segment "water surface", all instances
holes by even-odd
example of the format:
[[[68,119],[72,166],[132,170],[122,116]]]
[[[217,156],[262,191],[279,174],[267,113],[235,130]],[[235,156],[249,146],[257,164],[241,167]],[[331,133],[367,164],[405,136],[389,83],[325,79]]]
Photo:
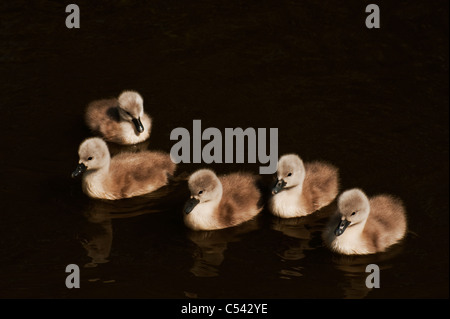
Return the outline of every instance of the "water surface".
[[[377,1],[382,11],[382,29],[369,31],[365,26],[364,4],[359,1],[206,1],[154,1],[144,4],[137,1],[77,2],[81,11],[81,29],[65,28],[65,5],[57,1],[18,2],[0,4],[1,139],[0,292],[1,298],[443,298],[448,298],[448,3],[444,1]],[[138,90],[144,98],[146,111],[152,116],[154,125],[150,141],[137,148],[171,151],[170,131],[178,126],[192,130],[192,119],[202,119],[202,128],[215,127],[223,132],[226,127],[279,128],[279,154],[298,153],[305,161],[326,160],[340,168],[342,190],[358,186],[371,195],[388,192],[403,199],[408,213],[409,232],[403,242],[384,254],[359,257],[345,257],[333,254],[323,245],[320,234],[334,204],[305,219],[280,220],[264,210],[256,220],[235,228],[213,232],[192,232],[182,223],[181,208],[189,193],[182,177],[154,194],[115,202],[91,201],[81,191],[80,181],[69,178],[78,161],[77,150],[81,140],[92,135],[83,123],[84,108],[91,100],[115,96],[125,89]],[[81,267],[81,289],[65,288],[65,268],[70,263]],[[381,289],[367,289],[365,267],[373,262],[381,268]],[[243,170],[258,173],[259,164],[215,164],[207,166],[221,173]],[[183,178],[206,164],[180,164],[177,171]],[[110,144],[111,151],[117,153],[123,148]]]

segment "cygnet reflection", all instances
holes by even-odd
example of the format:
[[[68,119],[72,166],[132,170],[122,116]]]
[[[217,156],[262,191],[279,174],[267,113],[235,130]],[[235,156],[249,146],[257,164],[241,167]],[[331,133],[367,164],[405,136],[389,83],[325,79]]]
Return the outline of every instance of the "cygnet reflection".
[[[280,258],[282,266],[279,272],[281,278],[288,279],[302,276],[303,264],[297,262],[305,258],[305,253],[322,245],[320,235],[323,228],[330,215],[336,210],[336,203],[334,202],[329,205],[314,213],[305,217],[289,218],[272,217],[271,224],[272,229],[283,234],[276,249],[276,253]]]
[[[253,219],[238,226],[219,230],[207,231],[198,231],[188,230],[187,236],[189,240],[198,245],[193,254],[193,264],[189,271],[197,277],[214,277],[219,275],[220,271],[220,267],[225,258],[225,252],[228,247],[228,243],[242,241],[244,235],[258,229],[258,219]]]
[[[371,255],[339,255],[337,254],[333,255],[332,261],[337,269],[342,272],[345,279],[342,287],[345,300],[346,299],[359,299],[367,297],[370,291],[378,288],[372,288],[366,284],[366,280],[368,280],[368,276],[373,272],[370,271],[366,272],[367,265],[374,264],[380,269],[380,286],[383,286],[383,271],[390,269],[392,265],[391,261],[403,251],[403,246],[398,245],[393,247],[389,251]]]

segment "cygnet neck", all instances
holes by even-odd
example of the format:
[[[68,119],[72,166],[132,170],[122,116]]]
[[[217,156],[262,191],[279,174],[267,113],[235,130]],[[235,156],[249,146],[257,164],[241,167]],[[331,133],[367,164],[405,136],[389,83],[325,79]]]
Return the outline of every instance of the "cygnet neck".
[[[88,169],[85,174],[88,175],[85,177],[89,177],[90,176],[91,178],[98,177],[105,177],[109,172],[111,159],[109,157],[106,161],[105,159],[105,163],[102,167],[94,169]]]

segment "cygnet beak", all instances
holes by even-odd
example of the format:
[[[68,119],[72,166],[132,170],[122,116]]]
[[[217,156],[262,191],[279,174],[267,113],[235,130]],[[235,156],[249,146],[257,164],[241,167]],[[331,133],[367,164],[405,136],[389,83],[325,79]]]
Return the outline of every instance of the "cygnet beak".
[[[144,130],[143,124],[142,123],[140,119],[141,118],[133,118],[132,121],[135,126],[137,131],[140,133],[142,133]]]
[[[74,178],[85,172],[87,168],[83,163],[81,163],[77,165],[76,169],[72,172],[71,176],[73,177],[71,178]]]
[[[193,197],[191,197],[185,204],[183,210],[185,214],[189,214],[195,207],[200,201],[197,199]]]
[[[281,180],[277,180],[276,184],[275,185],[272,190],[272,194],[274,195],[278,193],[283,190],[283,189],[286,185],[287,184],[282,178]]]
[[[337,227],[334,232],[336,236],[339,236],[343,234],[345,230],[351,222],[346,220],[347,219],[344,219],[340,221]]]

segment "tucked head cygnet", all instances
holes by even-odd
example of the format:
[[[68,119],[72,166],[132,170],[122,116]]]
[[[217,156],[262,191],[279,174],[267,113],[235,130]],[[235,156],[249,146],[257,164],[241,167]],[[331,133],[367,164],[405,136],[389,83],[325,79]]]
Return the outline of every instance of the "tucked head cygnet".
[[[141,117],[143,116],[143,99],[140,94],[134,91],[125,91],[121,93],[118,99],[119,107],[119,114],[123,119],[131,122],[135,125],[138,132],[143,132],[144,128],[141,121]]]
[[[85,115],[85,121],[87,125],[93,132],[101,134],[102,138],[106,141],[124,145],[137,144],[146,140],[150,137],[152,119],[143,111],[143,99],[140,94],[134,91],[123,91],[118,98],[94,100],[87,105]]]

